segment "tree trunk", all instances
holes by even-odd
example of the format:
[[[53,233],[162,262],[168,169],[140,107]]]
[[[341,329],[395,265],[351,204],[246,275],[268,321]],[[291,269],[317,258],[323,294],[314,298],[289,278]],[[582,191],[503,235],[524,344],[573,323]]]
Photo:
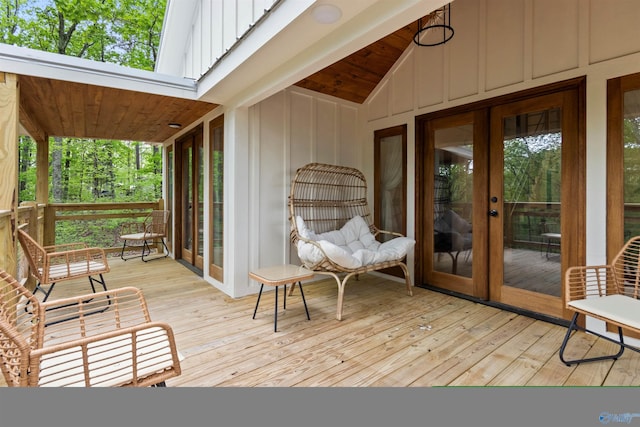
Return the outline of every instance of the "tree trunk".
[[[62,195],[62,138],[58,137],[53,137],[53,150],[51,150],[52,174],[52,195],[54,202],[63,202]]]

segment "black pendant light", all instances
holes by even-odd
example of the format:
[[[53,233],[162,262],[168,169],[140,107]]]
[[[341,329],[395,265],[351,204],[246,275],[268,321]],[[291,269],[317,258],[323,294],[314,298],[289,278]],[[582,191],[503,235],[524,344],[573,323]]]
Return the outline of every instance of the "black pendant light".
[[[415,44],[422,46],[437,46],[445,43],[451,39],[454,34],[454,30],[451,24],[451,3],[450,3],[431,13],[426,19],[426,24],[423,28],[423,23],[422,18],[419,18],[418,23],[418,29],[413,38]],[[420,41],[420,35],[428,31],[442,31],[442,38],[437,41],[430,43],[424,43]]]

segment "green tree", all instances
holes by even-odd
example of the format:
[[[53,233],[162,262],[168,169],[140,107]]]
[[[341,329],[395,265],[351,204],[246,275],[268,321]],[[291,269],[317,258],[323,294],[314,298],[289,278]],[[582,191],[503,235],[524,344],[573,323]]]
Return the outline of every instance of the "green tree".
[[[139,69],[154,70],[166,4],[166,0],[0,0],[0,37],[2,42],[65,55],[112,63]],[[143,149],[141,143],[54,137],[50,141],[50,198],[55,201],[85,201],[102,199],[106,196],[113,200],[132,199],[131,188],[137,188],[136,196],[144,200],[159,198],[161,185],[161,153],[157,148]],[[33,169],[35,148],[30,138],[20,138],[20,200],[34,200],[35,173],[28,173]],[[134,150],[138,165],[133,173],[123,180],[119,169],[125,168],[117,161],[130,158],[130,150]],[[146,186],[136,186],[136,182],[151,182],[148,193],[143,192]]]

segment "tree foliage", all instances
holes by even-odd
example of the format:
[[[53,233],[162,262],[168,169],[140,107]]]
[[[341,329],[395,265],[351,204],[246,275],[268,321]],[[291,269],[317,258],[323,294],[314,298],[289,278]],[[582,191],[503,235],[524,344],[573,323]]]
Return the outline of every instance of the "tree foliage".
[[[156,62],[166,0],[0,0],[0,42],[65,55],[126,66],[137,69],[154,70]],[[152,200],[161,197],[162,156],[160,148],[139,142],[55,137],[50,139],[50,200],[57,202]],[[35,200],[35,172],[36,144],[28,137],[20,137],[19,200]]]

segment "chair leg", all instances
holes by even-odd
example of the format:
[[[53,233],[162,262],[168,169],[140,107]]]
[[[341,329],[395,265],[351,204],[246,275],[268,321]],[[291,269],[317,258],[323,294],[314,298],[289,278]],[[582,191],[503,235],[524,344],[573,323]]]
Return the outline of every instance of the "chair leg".
[[[146,241],[143,243],[142,248],[142,254],[140,255],[136,255],[125,257],[124,254],[125,250],[127,247],[132,248],[137,248],[140,246],[127,246],[127,241],[125,240],[122,247],[121,254],[120,256],[122,260],[126,261],[133,258],[143,258],[144,260]]]
[[[126,246],[126,240],[124,240],[123,246],[121,251],[121,255],[120,256],[122,260],[126,261],[127,260],[126,258],[125,260],[124,253]]]
[[[107,290],[106,282],[102,273],[100,273],[98,278],[91,276],[88,277],[93,293],[96,293],[95,283],[99,283],[102,287],[104,291],[108,291]],[[82,315],[87,316],[93,314],[102,313],[109,309],[112,303],[110,295],[106,295],[106,304],[101,308],[96,309],[85,313]],[[56,324],[71,320],[77,319],[80,316],[76,316],[57,318],[59,319],[45,323],[45,326]],[[60,310],[72,306],[77,305],[77,303],[69,303],[71,304],[62,305],[48,308],[47,311],[55,312],[55,310]],[[91,302],[93,299],[93,297],[83,301],[85,304]],[[51,292],[51,286],[48,291]],[[48,297],[48,293],[45,299]]]
[[[145,259],[145,255],[147,255],[151,254],[151,248],[147,242],[148,241],[144,241],[142,259],[145,262],[152,261],[150,260],[161,258],[165,258],[169,255],[169,251],[167,246],[164,240],[164,238],[160,238],[160,241],[155,241],[152,243],[162,243],[162,244],[164,248],[164,256],[152,257],[154,258],[149,259]],[[145,249],[146,247],[146,254],[145,253],[144,247]]]
[[[622,328],[618,327],[619,341],[617,341],[608,337],[586,329],[577,325],[577,321],[579,313],[575,313],[568,328],[559,351],[559,358],[565,365],[570,366],[576,364],[589,362],[607,360],[611,359],[616,360],[623,354],[625,348],[628,347],[624,342]],[[588,358],[567,360],[564,356],[565,351],[568,343],[575,331],[584,331],[617,344],[621,347],[618,352],[614,354]],[[640,351],[640,349],[631,348],[635,351]]]
[[[34,290],[34,294],[39,290],[45,294],[43,298],[43,302],[46,302],[52,291],[55,285],[55,281],[49,285],[49,286],[45,291],[44,287],[39,283],[38,282]]]

